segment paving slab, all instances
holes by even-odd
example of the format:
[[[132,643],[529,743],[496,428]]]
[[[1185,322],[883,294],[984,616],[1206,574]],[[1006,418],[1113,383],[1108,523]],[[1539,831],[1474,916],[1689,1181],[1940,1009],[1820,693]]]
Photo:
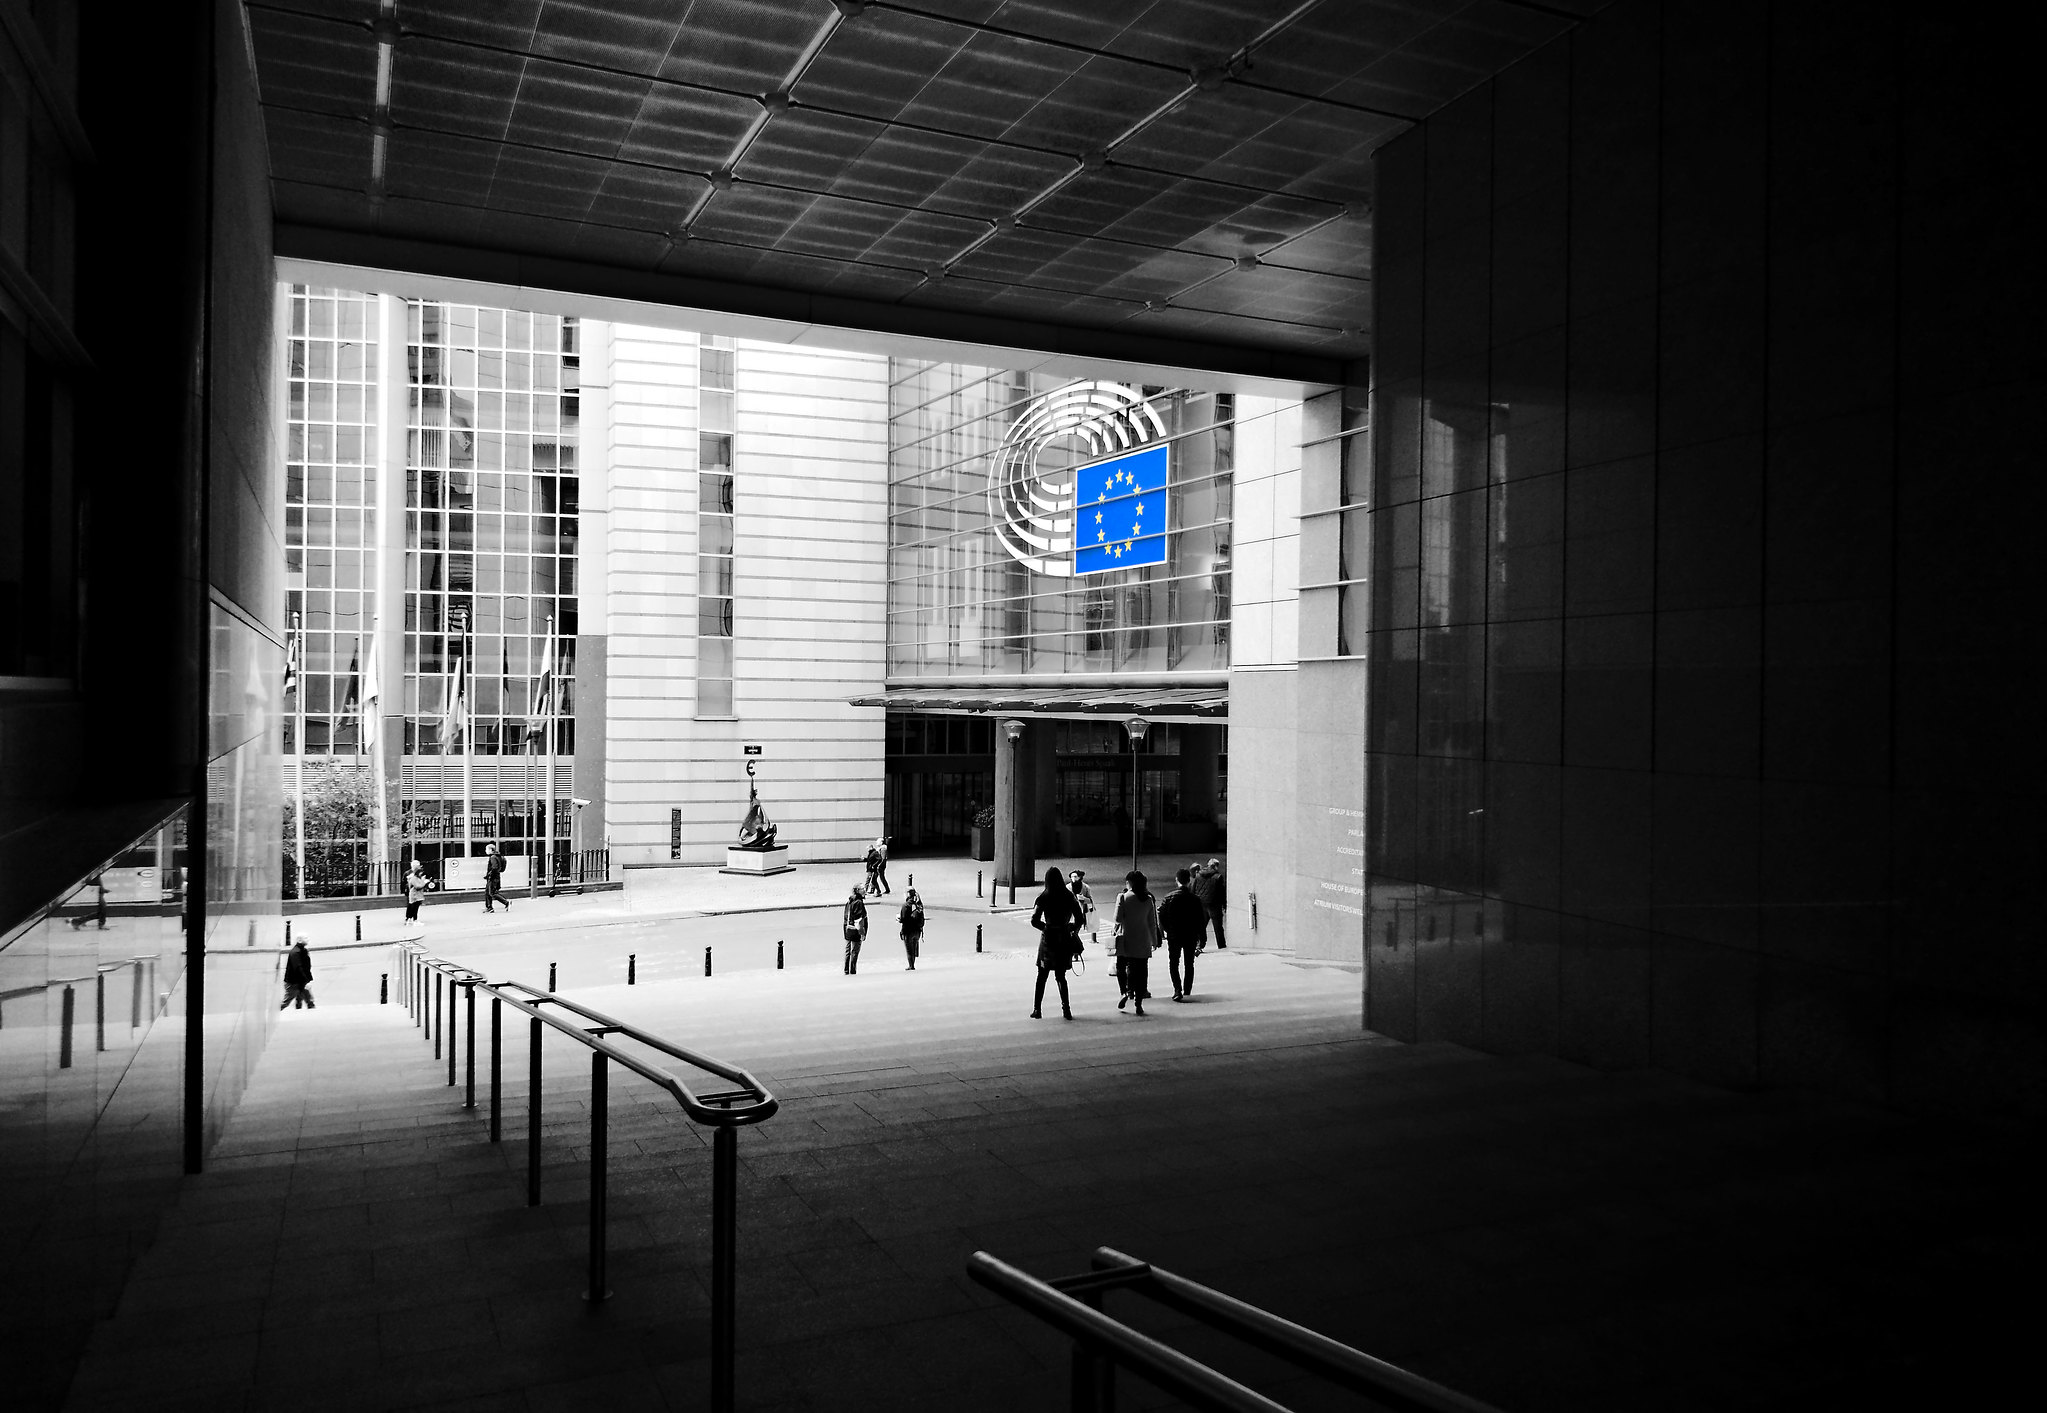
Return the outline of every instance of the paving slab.
[[[1988,1376],[1981,1348],[2023,1348],[2017,1308],[2000,1295],[2033,1279],[2039,1223],[2018,1190],[2034,1135],[2002,1126],[1904,1116],[1808,1095],[1735,1093],[1650,1072],[1606,1074],[1550,1058],[1491,1058],[1446,1045],[1402,1046],[1362,1030],[1356,976],[1237,949],[1203,958],[1202,1003],[1120,1015],[1099,964],[1075,979],[1076,1021],[1027,1019],[1033,972],[1021,945],[976,954],[954,939],[918,967],[805,965],[569,988],[576,999],[751,1069],[784,1099],[782,1113],[739,1137],[741,1406],[766,1410],[1063,1408],[1067,1357],[1061,1341],[965,1279],[965,1257],[982,1248],[1045,1275],[1081,1269],[1098,1244],[1152,1259],[1512,1410],[1836,1406],[1855,1393],[1929,1391],[1965,1332],[1979,1353],[1962,1377]],[[285,1015],[204,1175],[189,1178],[113,1317],[100,1327],[72,1388],[71,1408],[654,1409],[704,1407],[708,1384],[709,1147],[661,1093],[624,1075],[611,1083],[610,1301],[585,1302],[589,1063],[568,1040],[545,1040],[543,1205],[525,1207],[525,1029],[507,1025],[505,1142],[495,1145],[401,1007],[374,1004],[374,958],[331,969],[320,1009]],[[1159,1310],[1112,1298],[1111,1309],[1307,1410],[1337,1406],[1290,1371]],[[1166,1406],[1128,1379],[1125,1407]],[[568,933],[549,944],[597,976]]]

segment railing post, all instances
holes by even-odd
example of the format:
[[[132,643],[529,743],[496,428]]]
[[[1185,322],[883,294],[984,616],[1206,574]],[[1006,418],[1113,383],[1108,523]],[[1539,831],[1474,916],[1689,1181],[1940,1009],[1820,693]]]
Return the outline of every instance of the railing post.
[[[466,1079],[465,1108],[472,1111],[476,1106],[476,1056],[475,1027],[476,1011],[474,982],[464,981],[465,1005],[465,1069]]]
[[[447,1008],[446,1015],[448,1024],[459,1032],[461,1024],[461,1019],[457,1011],[455,978],[451,975],[447,981]],[[447,1040],[448,1087],[454,1087],[457,1081],[457,1056],[452,1034]]]
[[[502,1002],[494,995],[491,1002],[490,1078],[491,1086],[489,1141],[495,1144],[501,1140],[502,1028]]]
[[[584,1299],[594,1305],[608,1298],[605,1267],[606,1198],[608,1119],[608,1090],[607,1059],[603,1052],[592,1050],[591,1134],[590,1151],[589,1282]]]
[[[99,971],[96,975],[96,1050],[103,1053],[106,1049],[105,1028],[105,973]]]
[[[443,1035],[445,1024],[442,1012],[442,977],[437,969],[434,974],[433,989],[433,1010],[431,1022],[431,1036],[434,1046],[433,1053],[436,1060],[441,1057]]]
[[[715,1413],[732,1413],[735,1404],[736,1323],[736,1128],[728,1124],[716,1127],[713,1142],[712,1237],[712,1408]]]
[[[1097,1354],[1077,1339],[1072,1348],[1070,1371],[1071,1405],[1075,1413],[1115,1413],[1115,1364],[1107,1355]],[[1076,1297],[1094,1310],[1100,1311],[1104,1308],[1100,1291],[1083,1291]]]
[[[529,1137],[527,1206],[538,1206],[540,1202],[541,1169],[540,1154],[541,1132],[542,1064],[542,1022],[535,1018],[530,1021],[529,1082]]]

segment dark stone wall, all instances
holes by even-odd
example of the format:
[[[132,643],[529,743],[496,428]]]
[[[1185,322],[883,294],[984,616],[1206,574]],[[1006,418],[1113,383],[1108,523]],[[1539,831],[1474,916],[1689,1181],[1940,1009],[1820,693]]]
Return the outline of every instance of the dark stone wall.
[[[1731,1084],[1804,1084],[1900,1105],[2039,1112],[2042,1100],[2039,764],[2030,680],[2041,651],[2032,541],[2041,481],[2028,464],[2038,389],[2037,175],[2018,104],[2026,87],[1984,40],[1934,12],[1747,5],[1711,9],[1623,0],[1386,146],[1379,158],[1369,770],[1368,1025],[1391,1035],[1565,1056],[1606,1066],[1657,1065]]]

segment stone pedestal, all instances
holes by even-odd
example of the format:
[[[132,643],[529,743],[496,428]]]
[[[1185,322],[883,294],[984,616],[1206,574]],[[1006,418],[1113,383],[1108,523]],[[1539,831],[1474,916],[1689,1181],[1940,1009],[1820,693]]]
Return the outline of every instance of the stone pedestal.
[[[779,845],[764,849],[730,846],[727,850],[727,862],[720,872],[757,876],[766,876],[793,870],[793,866],[787,862],[789,850],[786,846]]]

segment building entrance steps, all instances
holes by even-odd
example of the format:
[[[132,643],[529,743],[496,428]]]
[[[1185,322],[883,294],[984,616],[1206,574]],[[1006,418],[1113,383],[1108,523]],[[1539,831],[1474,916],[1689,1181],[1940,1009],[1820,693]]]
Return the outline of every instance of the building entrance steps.
[[[1026,1019],[1033,968],[1022,950],[948,954],[910,974],[883,937],[851,978],[824,964],[567,990],[579,1000],[752,1070],[784,1100],[781,1114],[739,1137],[739,1404],[760,1409],[1044,1410],[1065,1406],[1067,1354],[1060,1340],[968,1282],[965,1258],[979,1248],[1048,1276],[1080,1268],[1100,1244],[1126,1249],[1508,1410],[1892,1405],[1968,1334],[1970,1378],[1986,1375],[1983,1350],[2017,1349],[2038,1254],[2037,1222],[2019,1196],[2031,1135],[1949,1119],[1928,1121],[1800,1094],[1742,1095],[1654,1073],[1604,1074],[1554,1059],[1492,1059],[1447,1044],[1400,1045],[1359,1030],[1357,977],[1268,955],[1209,954],[1197,1003],[1124,1017],[1100,968],[1073,978],[1076,1021]],[[285,1014],[205,1174],[191,1179],[78,1373],[72,1408],[699,1408],[707,1389],[708,1141],[650,1089],[616,1076],[611,1086],[611,1301],[593,1313],[582,1301],[588,1068],[571,1042],[550,1043],[543,1206],[523,1206],[524,1068],[507,1064],[506,1141],[495,1149],[399,1006],[349,1004],[375,976],[327,971],[320,1010]],[[1136,1305],[1119,1313],[1285,1403],[1322,1407],[1291,1372]]]

